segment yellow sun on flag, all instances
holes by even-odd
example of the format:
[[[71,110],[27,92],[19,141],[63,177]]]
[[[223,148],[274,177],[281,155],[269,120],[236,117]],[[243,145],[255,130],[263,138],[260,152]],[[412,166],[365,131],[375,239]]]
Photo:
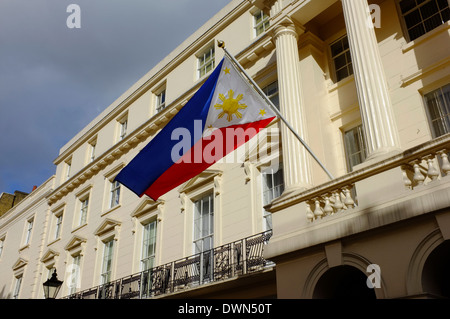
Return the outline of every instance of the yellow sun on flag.
[[[233,115],[236,115],[237,118],[242,118],[242,114],[238,110],[243,110],[247,108],[247,105],[238,103],[243,99],[243,95],[239,94],[235,99],[234,96],[235,92],[231,89],[228,93],[228,98],[223,94],[219,94],[219,98],[224,104],[216,104],[215,107],[217,109],[221,109],[224,111],[219,114],[218,118],[220,119],[227,115],[228,122],[231,122],[233,119]]]

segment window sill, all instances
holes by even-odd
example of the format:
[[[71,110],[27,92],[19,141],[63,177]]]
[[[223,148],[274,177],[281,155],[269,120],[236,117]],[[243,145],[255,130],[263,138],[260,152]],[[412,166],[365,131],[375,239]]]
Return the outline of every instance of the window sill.
[[[28,248],[29,248],[30,244],[29,243],[19,248],[19,252],[20,252]]]
[[[50,246],[57,242],[61,240],[60,236],[59,238],[53,240],[49,242],[47,246]]]
[[[450,65],[450,57],[448,57],[444,59],[424,68],[420,69],[413,73],[409,74],[405,76],[401,76],[400,85],[400,87],[405,87],[419,80],[432,73],[445,68]]]
[[[348,84],[349,83],[354,82],[354,74],[351,75],[345,78],[338,82],[330,84],[328,87],[328,93],[331,93]]]
[[[87,226],[87,223],[85,223],[83,224],[78,226],[72,230],[72,233],[74,233],[83,228]]]
[[[447,21],[447,22],[443,24],[431,31],[430,31],[416,39],[405,44],[403,44],[401,48],[403,53],[406,53],[411,50],[421,45],[431,39],[435,37],[441,33],[446,31],[446,30],[450,29],[450,21]]]
[[[119,204],[115,206],[111,208],[110,208],[101,214],[101,217],[105,216],[118,209],[121,207],[121,204]]]

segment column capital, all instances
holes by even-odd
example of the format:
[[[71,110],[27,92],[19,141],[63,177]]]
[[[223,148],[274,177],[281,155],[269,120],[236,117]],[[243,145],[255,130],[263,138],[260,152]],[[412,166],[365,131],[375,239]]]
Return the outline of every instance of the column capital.
[[[304,26],[296,24],[294,22],[291,18],[287,17],[285,17],[285,18],[277,22],[277,24],[273,26],[273,37],[275,41],[279,36],[288,34],[293,36],[298,40],[299,36],[304,33],[306,29]]]

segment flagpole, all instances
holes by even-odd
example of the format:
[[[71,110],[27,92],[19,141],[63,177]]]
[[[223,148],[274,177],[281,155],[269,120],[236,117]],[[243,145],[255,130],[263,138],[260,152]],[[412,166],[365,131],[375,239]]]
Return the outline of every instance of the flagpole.
[[[229,57],[245,76],[253,85],[258,92],[266,101],[277,115],[285,124],[289,129],[307,150],[310,154],[325,172],[332,181],[334,178],[333,176],[320,161],[307,144],[299,135],[295,130],[283,116],[273,103],[260,88],[253,79],[253,78],[248,75],[244,69],[240,64],[228,51],[225,46],[224,41],[218,41],[218,46],[224,50],[225,54]]]

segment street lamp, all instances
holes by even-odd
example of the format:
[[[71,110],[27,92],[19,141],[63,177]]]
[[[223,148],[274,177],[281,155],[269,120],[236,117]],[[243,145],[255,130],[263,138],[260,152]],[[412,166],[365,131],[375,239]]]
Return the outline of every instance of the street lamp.
[[[55,299],[62,285],[63,281],[58,280],[56,270],[55,270],[50,279],[43,283],[44,294],[46,299]]]

